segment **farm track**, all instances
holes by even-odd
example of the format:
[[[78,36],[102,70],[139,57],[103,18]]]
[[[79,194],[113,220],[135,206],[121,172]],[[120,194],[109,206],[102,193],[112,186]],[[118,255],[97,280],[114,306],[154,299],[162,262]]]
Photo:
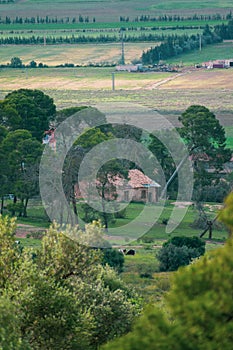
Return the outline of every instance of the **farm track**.
[[[179,73],[173,76],[162,80],[148,87],[145,88],[151,90],[152,90],[157,88],[171,81],[180,77],[180,76],[184,76],[183,75],[188,73],[190,71],[185,71],[187,72]]]

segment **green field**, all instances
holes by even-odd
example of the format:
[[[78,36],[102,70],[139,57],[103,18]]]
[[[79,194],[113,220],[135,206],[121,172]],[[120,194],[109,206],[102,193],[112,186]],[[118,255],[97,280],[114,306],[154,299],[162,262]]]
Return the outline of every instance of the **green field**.
[[[220,1],[205,1],[205,2],[198,0],[190,2],[189,0],[183,1],[173,0],[161,3],[161,0],[148,0],[143,2],[140,0],[127,0],[123,1],[119,0],[114,0],[110,2],[106,0],[86,1],[79,0],[75,1],[74,0],[65,2],[61,0],[52,1],[52,0],[19,0],[14,4],[1,4],[1,16],[5,17],[6,15],[11,17],[22,16],[24,17],[36,15],[45,16],[47,15],[61,17],[72,16],[81,14],[91,18],[95,17],[98,22],[118,22],[120,16],[128,16],[132,20],[137,16],[144,15],[157,16],[164,13],[171,14],[176,14],[178,13],[185,16],[197,13],[201,14],[218,13],[229,13],[229,9],[232,8],[232,3],[230,0]]]
[[[180,55],[175,58],[168,59],[167,62],[175,64],[182,62],[185,65],[193,65],[196,63],[200,63],[211,60],[224,59],[226,59],[233,58],[233,42],[231,41],[224,41],[224,42],[213,45],[208,45],[207,47],[203,47],[201,51],[200,50],[196,50],[192,52],[185,54]]]
[[[175,28],[182,29],[182,27],[197,27],[204,26],[208,24],[212,26],[228,22],[223,20],[209,20],[205,21],[197,20],[185,20],[180,22],[155,21],[151,22],[114,22],[80,23],[45,23],[39,24],[27,23],[19,24],[15,23],[9,24],[4,24],[0,23],[0,31],[25,30],[41,30],[48,31],[56,29],[57,30],[74,30],[78,29],[82,30],[86,30],[111,29],[111,28],[120,30],[121,28],[128,29],[154,28],[158,29],[161,28],[168,28],[172,27]]]
[[[172,10],[180,10],[180,11],[184,10],[209,9],[231,8],[233,3],[229,0],[223,1],[219,0],[213,1],[214,0],[209,0],[201,1],[203,0],[187,1],[171,0],[169,1],[165,1],[161,3],[162,2],[155,1],[156,4],[151,6],[152,9],[165,10],[163,11]]]

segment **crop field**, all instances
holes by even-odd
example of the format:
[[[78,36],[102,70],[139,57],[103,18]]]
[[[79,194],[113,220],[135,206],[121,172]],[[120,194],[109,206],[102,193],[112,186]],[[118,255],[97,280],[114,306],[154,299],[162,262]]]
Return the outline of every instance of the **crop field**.
[[[82,31],[114,29],[118,30],[123,29],[127,29],[131,30],[135,29],[142,30],[145,28],[153,30],[165,30],[168,28],[181,29],[185,27],[190,27],[199,28],[204,26],[207,24],[211,26],[228,22],[224,20],[185,20],[179,22],[175,21],[171,22],[166,21],[126,22],[112,22],[78,23],[80,22],[72,23],[33,23],[25,23],[21,24],[17,23],[6,24],[4,23],[0,23],[0,31],[25,30],[34,30],[32,31],[41,30],[47,31],[54,30],[84,30]]]
[[[0,78],[2,90],[9,91],[20,88],[35,88],[45,90],[52,90],[58,93],[65,91],[77,91],[78,95],[80,90],[87,91],[87,95],[89,90],[106,90],[107,94],[112,88],[112,73],[115,69],[114,67],[106,68],[98,68],[90,67],[86,68],[80,67],[75,68],[66,68],[22,69],[10,69],[6,68],[0,70]],[[115,73],[115,88],[121,90],[132,90],[146,88],[171,76],[171,73],[164,73],[142,74],[122,72]]]
[[[12,57],[20,57],[24,64],[27,64],[34,59],[37,63],[42,62],[50,66],[53,66],[66,63],[72,63],[76,65],[87,65],[91,63],[95,64],[98,63],[106,63],[113,64],[119,62],[121,55],[121,43],[114,43],[102,44],[97,44],[57,45],[48,46],[40,45],[33,46],[27,45],[28,46],[19,45],[0,46],[0,63],[5,64],[9,62]],[[143,51],[149,49],[151,46],[155,46],[155,43],[149,43],[125,43],[125,60],[128,64],[133,60],[140,59]]]

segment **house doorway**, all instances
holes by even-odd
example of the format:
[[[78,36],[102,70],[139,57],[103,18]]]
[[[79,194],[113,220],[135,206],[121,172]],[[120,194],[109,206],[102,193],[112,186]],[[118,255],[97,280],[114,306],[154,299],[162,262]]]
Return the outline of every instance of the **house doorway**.
[[[148,202],[151,203],[152,203],[152,193],[148,193]]]

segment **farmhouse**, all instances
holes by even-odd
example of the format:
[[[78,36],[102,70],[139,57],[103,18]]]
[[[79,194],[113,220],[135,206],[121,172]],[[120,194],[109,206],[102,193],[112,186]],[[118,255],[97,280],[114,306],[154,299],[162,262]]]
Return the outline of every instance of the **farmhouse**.
[[[136,169],[131,169],[128,173],[128,180],[116,175],[114,179],[109,179],[109,189],[111,186],[111,191],[108,191],[107,197],[112,200],[116,198],[116,200],[120,202],[133,201],[145,203],[154,203],[158,202],[159,192],[160,185],[144,174],[140,170]],[[92,200],[93,186],[99,186],[98,178],[95,184],[86,183],[82,182],[75,186],[76,199],[80,199],[84,196],[90,200]],[[80,188],[83,190],[81,194]]]
[[[129,181],[123,181],[122,186],[122,190],[121,188],[119,192],[119,183],[118,186],[118,200],[121,201],[130,201],[128,200],[139,202],[145,202],[154,203],[158,202],[158,190],[161,186],[137,169],[130,169],[128,175]]]

